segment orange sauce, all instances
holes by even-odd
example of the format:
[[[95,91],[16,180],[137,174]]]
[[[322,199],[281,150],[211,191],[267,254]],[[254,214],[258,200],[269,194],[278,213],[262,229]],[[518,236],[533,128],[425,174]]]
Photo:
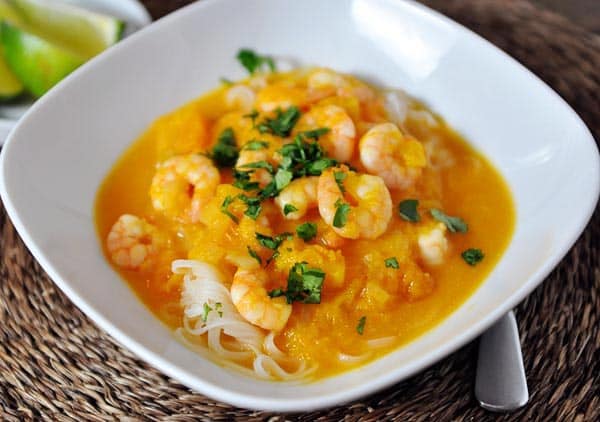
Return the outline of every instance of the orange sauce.
[[[385,234],[374,240],[347,240],[338,249],[345,258],[345,276],[341,287],[330,287],[325,280],[321,304],[294,304],[292,314],[285,328],[276,338],[277,345],[291,356],[318,364],[317,378],[329,376],[363,364],[413,340],[440,322],[461,305],[478,287],[498,262],[512,235],[515,217],[511,196],[506,184],[487,159],[477,152],[437,116],[437,126],[424,130],[417,120],[407,122],[405,129],[419,139],[434,139],[436,148],[444,151],[448,164],[425,172],[417,184],[406,191],[391,191],[395,212]],[[219,227],[229,224],[228,217],[216,211],[211,217],[214,228],[171,221],[153,210],[148,194],[156,164],[167,157],[192,150],[205,151],[216,141],[218,120],[227,110],[221,88],[161,118],[126,151],[107,176],[98,193],[96,203],[96,221],[99,238],[104,247],[107,235],[119,215],[126,213],[142,216],[174,239],[170,247],[159,254],[158,263],[149,271],[134,271],[115,268],[153,313],[173,329],[181,325],[181,309],[178,305],[181,292],[180,280],[169,273],[171,259],[197,258],[214,263],[231,279],[236,267],[223,259],[221,251],[244,242],[242,235],[234,238]],[[448,215],[459,216],[468,223],[468,233],[447,233],[450,246],[443,265],[425,266],[415,249],[419,228],[433,221],[428,210],[433,207],[441,209]],[[323,226],[317,210],[309,212],[304,218],[294,221],[284,219],[281,214],[266,205],[265,210],[274,233],[294,232],[297,226],[306,221],[317,222],[320,231]],[[398,202],[409,198],[419,199],[420,224],[411,223],[398,217]],[[467,265],[460,253],[469,248],[479,248],[485,253],[485,258],[475,266]],[[285,287],[285,273],[273,265],[272,287]],[[339,353],[354,356],[368,354],[366,359],[356,363],[340,362]],[[371,348],[367,340],[392,338],[384,347]],[[400,263],[400,269],[384,267],[384,259],[395,256]],[[294,239],[283,247],[303,248],[302,240]],[[419,292],[424,278],[434,289]],[[358,320],[364,316],[364,333],[357,333]],[[263,260],[270,254],[253,243]],[[223,171],[223,180],[231,181],[230,171]],[[356,154],[350,163],[361,168]],[[416,294],[406,286],[412,279]]]

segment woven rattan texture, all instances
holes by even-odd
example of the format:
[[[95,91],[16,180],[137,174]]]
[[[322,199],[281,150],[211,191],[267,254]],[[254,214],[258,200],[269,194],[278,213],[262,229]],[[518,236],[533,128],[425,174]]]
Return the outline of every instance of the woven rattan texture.
[[[91,323],[53,284],[27,251],[0,206],[0,419],[7,420],[42,418],[57,420],[112,420],[116,418],[190,420],[230,420],[235,418],[253,420],[420,420],[485,420],[497,418],[511,420],[600,420],[599,376],[600,372],[600,265],[599,261],[600,213],[596,212],[592,221],[573,249],[545,282],[519,306],[517,312],[531,397],[531,403],[519,412],[498,417],[479,409],[473,395],[473,387],[476,344],[470,344],[427,370],[387,390],[349,405],[318,412],[295,415],[278,415],[247,411],[216,402],[191,391],[140,361]],[[522,0],[428,0],[429,4],[481,34],[522,62],[561,94],[583,118],[593,131],[596,139],[600,139],[600,41],[560,17],[539,10]],[[189,2],[180,0],[145,0],[154,17],[158,17]]]

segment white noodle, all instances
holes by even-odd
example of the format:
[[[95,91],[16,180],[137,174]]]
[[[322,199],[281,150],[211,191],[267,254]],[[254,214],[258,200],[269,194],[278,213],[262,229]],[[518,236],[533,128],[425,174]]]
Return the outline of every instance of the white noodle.
[[[224,365],[264,379],[277,379],[287,381],[304,380],[312,374],[317,366],[307,368],[304,362],[298,363],[296,371],[290,373],[280,365],[295,363],[293,359],[287,356],[275,345],[273,331],[265,335],[264,331],[246,321],[239,313],[233,303],[229,292],[222,282],[223,277],[217,269],[203,262],[191,260],[177,260],[172,263],[172,272],[184,275],[181,303],[183,307],[183,327],[175,331],[177,339],[195,351],[209,349]],[[239,363],[252,360],[254,370],[250,370]],[[199,343],[196,339],[206,334],[206,346]],[[231,342],[222,336],[229,336]]]
[[[360,362],[366,359],[370,356],[370,353],[366,353],[358,356],[341,353],[338,353],[338,360],[344,363],[351,364],[359,363]]]
[[[375,339],[367,340],[367,345],[371,348],[379,348],[388,346],[392,344],[396,338],[395,336],[389,336],[387,337],[383,337]]]

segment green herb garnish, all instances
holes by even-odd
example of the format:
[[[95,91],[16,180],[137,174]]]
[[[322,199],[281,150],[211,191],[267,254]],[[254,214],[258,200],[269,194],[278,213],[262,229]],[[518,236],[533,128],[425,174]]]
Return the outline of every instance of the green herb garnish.
[[[359,335],[363,335],[366,322],[366,316],[362,316],[359,320],[357,325],[356,330]]]
[[[321,128],[319,128],[311,130],[300,132],[299,136],[300,135],[306,138],[312,139],[316,141],[317,140],[318,140],[320,136],[324,135],[330,132],[330,128],[324,127]]]
[[[235,200],[235,197],[229,196],[230,195],[226,196],[220,208],[221,212],[228,216],[230,218],[236,223],[240,222],[239,221],[238,218],[234,214],[230,212],[228,208],[231,203]]]
[[[273,118],[267,118],[256,127],[260,133],[268,133],[283,137],[287,137],[297,122],[301,114],[300,110],[295,106],[291,106],[284,111],[280,109],[276,109],[276,116]]]
[[[285,240],[290,239],[293,235],[290,233],[282,233],[273,237],[269,236],[256,232],[255,236],[258,242],[264,247],[268,249],[274,250],[278,249],[281,244]]]
[[[481,261],[482,261],[485,256],[483,252],[479,249],[474,248],[470,248],[464,251],[463,251],[461,255],[465,262],[470,265],[474,266],[480,262]]]
[[[244,150],[254,151],[268,148],[269,144],[269,143],[265,141],[256,140],[252,140],[248,142],[241,148]]]
[[[399,269],[399,264],[396,258],[397,257],[391,257],[384,260],[385,266],[387,268]]]
[[[215,164],[219,167],[234,167],[239,155],[234,134],[232,128],[225,128],[218,137],[216,145],[214,146],[210,155]]]
[[[224,316],[223,315],[222,307],[222,303],[220,302],[216,302],[215,305],[215,309],[220,317]]]
[[[341,171],[334,171],[334,173],[333,173],[335,181],[339,188],[342,193],[344,193],[345,189],[343,185],[343,181],[347,178],[347,174]]]
[[[236,197],[246,204],[247,208],[244,214],[253,219],[256,220],[260,213],[262,208],[260,199],[255,197],[249,197],[243,194],[241,194]]]
[[[290,269],[287,282],[287,288],[285,291],[279,288],[269,292],[269,296],[274,297],[285,296],[289,305],[295,301],[308,304],[319,304],[321,301],[321,291],[323,282],[325,278],[325,272],[317,268],[310,268],[306,262],[297,263]]]
[[[245,191],[259,190],[259,182],[250,182],[250,175],[255,171],[249,170],[251,171],[244,171],[234,170],[233,175],[234,179],[233,186],[234,186]]]
[[[297,235],[306,242],[312,239],[316,236],[317,232],[317,225],[311,222],[307,222],[300,225],[296,228]]]
[[[335,204],[336,210],[333,221],[333,226],[337,228],[344,227],[347,221],[348,215],[350,211],[350,205],[341,201],[342,200],[338,199]]]
[[[272,165],[268,162],[264,160],[259,161],[245,164],[237,167],[239,167],[239,168],[260,169],[264,169],[268,171],[268,172],[272,174],[274,173],[274,169]]]
[[[294,212],[299,210],[293,205],[291,204],[285,204],[283,210],[284,215],[287,216],[288,214]]]
[[[259,115],[259,113],[257,110],[253,109],[250,113],[243,115],[242,117],[251,119],[253,128],[255,127],[256,119]]]
[[[402,201],[401,201],[398,207],[400,217],[405,220],[411,222],[420,222],[420,216],[417,209],[419,202],[417,199],[407,199]]]
[[[256,260],[259,264],[260,265],[262,265],[262,260],[261,258],[256,251],[255,251],[248,245],[247,244],[247,249],[250,256]]]
[[[224,85],[228,86],[233,85],[233,81],[230,80],[224,77],[221,77],[220,80],[220,82]]]
[[[247,70],[250,74],[254,74],[257,71],[262,70],[267,66],[271,72],[275,71],[276,67],[273,58],[268,56],[262,56],[249,49],[241,49],[236,56],[239,61]]]
[[[201,318],[203,322],[207,322],[208,315],[213,309],[205,302],[203,305],[203,313],[201,316]]]
[[[459,217],[455,217],[449,216],[444,213],[440,210],[435,208],[430,210],[430,212],[433,218],[445,224],[449,231],[453,233],[457,232],[464,233],[468,232],[468,226],[466,222]]]
[[[274,177],[275,185],[278,191],[280,191],[288,185],[289,185],[293,177],[293,173],[291,171],[280,168],[279,168]]]

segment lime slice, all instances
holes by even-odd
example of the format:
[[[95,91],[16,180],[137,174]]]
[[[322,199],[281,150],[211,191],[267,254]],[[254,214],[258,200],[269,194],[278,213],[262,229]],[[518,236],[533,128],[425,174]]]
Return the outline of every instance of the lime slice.
[[[87,10],[74,5],[54,0],[0,0],[0,17],[19,27],[83,58],[90,58],[117,42],[123,36],[124,22],[116,18]]]
[[[18,80],[9,68],[7,64],[2,56],[0,56],[0,102],[4,102],[12,100],[22,94],[24,90],[23,84]]]
[[[52,44],[34,35],[28,33],[3,21],[0,25],[0,35],[2,42],[4,57],[10,69],[29,92],[38,97],[42,95],[68,74],[84,62],[84,59]]]

